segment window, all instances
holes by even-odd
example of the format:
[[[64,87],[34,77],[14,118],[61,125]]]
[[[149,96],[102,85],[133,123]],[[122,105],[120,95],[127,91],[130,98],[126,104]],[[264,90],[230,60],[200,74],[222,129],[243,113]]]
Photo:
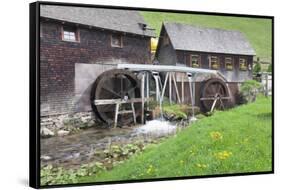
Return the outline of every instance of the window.
[[[200,66],[200,56],[198,55],[191,55],[191,59],[190,57],[191,61],[191,67],[199,68]]]
[[[225,57],[225,66],[226,70],[233,70],[233,58],[231,57]]]
[[[123,46],[122,36],[121,35],[113,34],[115,35],[111,35],[111,46],[114,47],[118,47],[122,48]]]
[[[63,40],[68,41],[78,42],[79,40],[78,30],[77,29],[73,27],[69,27],[63,26],[62,31],[62,38]]]
[[[239,66],[240,70],[245,71],[247,70],[247,60],[244,58],[239,58]]]
[[[209,67],[212,69],[220,69],[220,65],[219,60],[217,56],[210,56],[209,59]]]

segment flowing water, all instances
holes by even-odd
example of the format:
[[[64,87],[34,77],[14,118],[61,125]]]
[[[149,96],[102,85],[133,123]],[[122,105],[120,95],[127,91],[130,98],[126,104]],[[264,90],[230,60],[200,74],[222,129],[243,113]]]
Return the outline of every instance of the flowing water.
[[[148,121],[145,125],[141,125],[132,127],[110,128],[95,127],[80,131],[79,133],[67,136],[61,137],[54,137],[45,139],[41,139],[41,166],[49,164],[70,168],[80,167],[79,166],[84,163],[88,163],[92,161],[100,161],[101,158],[95,156],[94,153],[98,150],[104,150],[108,148],[109,144],[122,145],[133,143],[137,141],[141,141],[145,144],[151,142],[151,140],[156,140],[175,134],[178,126],[167,121],[159,120],[151,120],[153,121]]]

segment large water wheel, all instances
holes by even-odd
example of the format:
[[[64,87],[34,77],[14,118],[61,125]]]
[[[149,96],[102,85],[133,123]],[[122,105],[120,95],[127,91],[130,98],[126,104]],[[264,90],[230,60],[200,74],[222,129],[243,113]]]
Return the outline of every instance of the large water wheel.
[[[99,100],[104,101],[108,100],[112,101],[117,100],[123,100],[127,101],[133,98],[140,98],[140,86],[137,78],[134,73],[126,70],[116,69],[112,69],[114,70],[109,70],[104,72],[97,78],[92,87],[91,94],[91,99],[93,111],[95,112],[99,119],[111,125],[114,122],[116,109],[116,104],[112,104],[100,105],[94,104],[95,100]],[[118,123],[128,124],[134,121],[134,117],[130,113],[124,114],[118,116]],[[134,103],[135,113],[135,117],[139,117],[141,113],[138,111],[141,103]],[[120,109],[126,110],[131,109],[131,103],[125,104],[120,105]]]
[[[230,100],[228,87],[226,85],[221,79],[216,78],[212,78],[212,79],[207,80],[201,89],[201,95],[200,100],[202,104],[204,111],[209,112],[207,111],[211,111],[211,112],[215,109],[224,109],[227,105],[228,107],[229,100]]]

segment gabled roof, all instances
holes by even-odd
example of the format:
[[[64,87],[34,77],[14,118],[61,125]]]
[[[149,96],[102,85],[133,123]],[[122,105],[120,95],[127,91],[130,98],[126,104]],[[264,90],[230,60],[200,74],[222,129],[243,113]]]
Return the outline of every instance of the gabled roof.
[[[163,23],[174,49],[179,50],[198,51],[202,52],[221,53],[228,54],[251,55],[256,55],[255,50],[253,49],[248,41],[242,33],[238,31],[217,29],[213,28],[208,28],[177,23]]]
[[[142,17],[138,11],[128,10],[108,9],[100,8],[96,8],[65,6],[41,5],[40,10],[40,16],[43,17],[63,21],[85,25],[94,27],[123,32],[140,35],[147,36],[154,36],[153,31],[149,30],[144,30],[140,24],[146,24]]]

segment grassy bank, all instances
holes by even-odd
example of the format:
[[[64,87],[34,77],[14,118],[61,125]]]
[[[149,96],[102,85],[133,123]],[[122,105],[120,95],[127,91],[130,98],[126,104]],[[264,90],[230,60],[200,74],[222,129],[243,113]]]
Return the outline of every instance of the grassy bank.
[[[157,36],[159,35],[162,23],[163,22],[175,22],[184,23],[202,26],[220,28],[224,29],[237,30],[243,33],[248,39],[256,51],[258,57],[260,57],[265,60],[271,60],[271,42],[272,38],[271,33],[272,33],[271,26],[271,20],[267,19],[249,18],[236,17],[216,16],[204,15],[184,14],[172,13],[150,12],[142,12],[142,14],[151,27],[156,29]]]
[[[128,160],[109,171],[103,171],[95,176],[80,177],[77,182],[85,182],[138,179],[157,178],[179,176],[191,176],[215,174],[240,173],[243,172],[271,171],[271,158],[272,154],[271,149],[271,139],[272,135],[271,128],[272,123],[271,100],[261,97],[254,103],[237,107],[228,111],[220,112],[216,112],[213,116],[204,118],[198,121],[176,135],[159,144],[149,146],[143,153],[132,157]]]

